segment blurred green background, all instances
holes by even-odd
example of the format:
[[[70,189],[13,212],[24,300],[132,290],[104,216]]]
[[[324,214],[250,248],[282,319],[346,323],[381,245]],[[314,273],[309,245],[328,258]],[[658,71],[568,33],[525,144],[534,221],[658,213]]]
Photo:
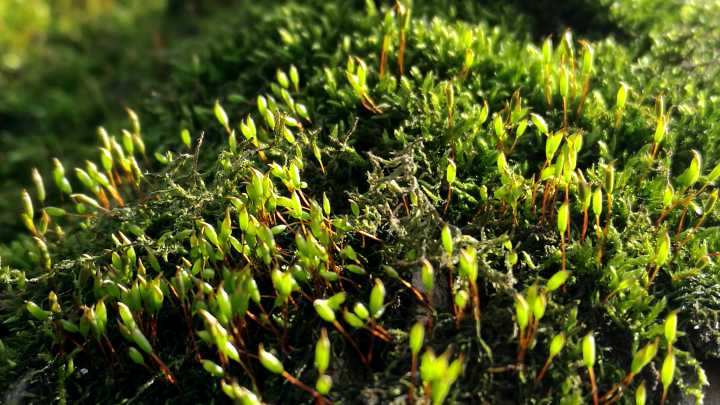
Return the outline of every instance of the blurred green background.
[[[211,30],[213,25],[205,23],[219,3],[227,4],[232,1],[196,0],[1,0],[0,5],[0,242],[10,241],[22,228],[18,220],[20,189],[30,187],[30,170],[35,167],[48,174],[52,157],[61,156],[68,165],[77,164],[87,158],[95,142],[97,126],[102,125],[113,131],[126,124],[124,106],[136,108],[149,92],[165,81],[172,55],[190,44],[185,39],[201,37],[204,29]]]

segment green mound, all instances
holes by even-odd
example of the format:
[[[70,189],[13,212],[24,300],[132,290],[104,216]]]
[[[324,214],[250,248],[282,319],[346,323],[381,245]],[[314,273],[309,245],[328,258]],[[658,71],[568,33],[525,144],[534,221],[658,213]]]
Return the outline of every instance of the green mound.
[[[638,395],[669,403],[691,395],[701,402],[706,378],[700,361],[720,354],[717,324],[720,290],[716,260],[720,247],[717,210],[717,100],[713,66],[703,64],[717,46],[699,37],[719,7],[688,2],[677,16],[643,1],[627,7],[591,5],[609,14],[594,18],[582,40],[571,29],[546,38],[540,14],[521,14],[523,2],[485,8],[474,3],[388,6],[319,1],[249,8],[234,19],[253,26],[218,34],[191,58],[180,58],[165,84],[137,111],[129,110],[129,128],[112,135],[101,129],[98,160],[70,171],[57,159],[50,174],[34,173],[35,191],[23,193],[23,222],[30,233],[3,249],[0,380],[8,383],[8,402],[31,396],[73,403],[414,403],[633,403]],[[552,21],[563,25],[598,13],[567,8]],[[526,20],[527,32],[506,23]]]

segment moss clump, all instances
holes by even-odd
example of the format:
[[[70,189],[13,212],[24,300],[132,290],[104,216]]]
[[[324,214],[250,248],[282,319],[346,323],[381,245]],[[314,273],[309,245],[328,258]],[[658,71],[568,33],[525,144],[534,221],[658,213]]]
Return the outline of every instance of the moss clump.
[[[60,192],[24,194],[23,221],[31,234],[5,253],[3,323],[9,332],[0,355],[9,376],[21,375],[33,393],[72,402],[174,401],[201,402],[232,400],[242,403],[352,402],[386,403],[425,398],[432,403],[577,403],[625,401],[641,386],[653,397],[703,396],[704,373],[698,360],[717,354],[717,266],[714,258],[720,246],[715,207],[720,170],[702,138],[680,140],[675,123],[706,120],[687,115],[700,108],[702,94],[691,100],[657,91],[663,80],[677,84],[674,74],[629,76],[647,62],[628,62],[642,50],[635,44],[576,40],[571,32],[535,42],[506,27],[456,19],[452,8],[443,16],[429,6],[378,8],[371,2],[350,9],[343,1],[284,5],[271,12],[255,9],[259,22],[252,33],[218,42],[191,68],[179,67],[173,80],[204,86],[154,110],[165,118],[143,127],[135,113],[129,112],[129,128],[113,136],[101,132],[100,159],[70,172],[57,163],[51,177]],[[177,146],[155,152],[144,144],[180,132]],[[182,128],[157,132],[176,121]],[[30,360],[22,368],[16,364],[22,355]],[[474,16],[470,2],[459,7]],[[210,84],[224,85],[220,97]],[[623,13],[610,16],[620,25]]]

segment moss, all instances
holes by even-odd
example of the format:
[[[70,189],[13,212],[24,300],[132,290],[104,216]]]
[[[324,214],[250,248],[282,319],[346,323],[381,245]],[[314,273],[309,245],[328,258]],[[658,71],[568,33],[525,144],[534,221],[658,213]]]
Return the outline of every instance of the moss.
[[[403,402],[408,391],[456,403],[584,403],[592,398],[581,346],[581,338],[592,332],[598,345],[594,372],[601,395],[624,380],[623,401],[644,380],[653,396],[663,395],[657,376],[666,351],[675,353],[678,363],[670,396],[702,395],[703,375],[699,362],[718,353],[715,255],[720,241],[712,199],[716,197],[713,143],[704,137],[715,107],[686,92],[708,79],[701,73],[682,78],[674,69],[657,69],[670,52],[661,40],[707,9],[693,3],[677,19],[664,13],[607,7],[585,43],[568,32],[551,44],[530,29],[526,32],[483,13],[471,2],[441,11],[423,4],[411,9],[376,7],[374,3],[306,2],[247,8],[237,21],[256,21],[250,28],[224,28],[188,57],[185,53],[141,111],[142,126],[130,119],[128,132],[101,141],[115,164],[103,176],[84,166],[90,177],[69,196],[53,189],[47,202],[34,201],[31,232],[3,250],[3,345],[0,381],[23,379],[32,395],[78,403],[141,401],[221,402],[246,399],[250,390],[270,404],[318,401],[384,403]],[[407,333],[418,320],[427,327],[417,375],[413,380]],[[325,328],[333,353],[328,371],[314,368],[315,345]],[[533,381],[546,363],[550,339],[562,332],[568,341],[541,380]],[[634,357],[647,344],[660,347],[647,366],[627,377]],[[679,340],[668,345],[663,323],[672,310],[679,310]],[[582,1],[555,16],[560,23],[595,11]],[[648,27],[645,35],[616,42],[604,34],[638,26]],[[300,72],[298,88],[276,78],[294,66]],[[327,395],[312,387],[324,372],[335,382]],[[694,176],[690,148],[698,148],[707,162]],[[631,88],[626,105],[618,107],[615,97],[624,80]],[[48,206],[63,206],[67,215],[43,219]],[[659,143],[654,136],[659,118],[670,122]],[[189,148],[178,141],[182,127],[192,134]],[[131,347],[143,354],[142,366],[126,355]],[[595,67],[583,76],[589,44]],[[439,234],[445,225],[450,229],[452,250]],[[672,48],[688,57],[700,57],[704,52]],[[569,223],[557,220],[567,200]],[[25,299],[40,305],[33,315],[27,311]],[[561,141],[548,155],[549,135]],[[604,197],[597,202],[585,198],[599,189]],[[357,308],[358,302],[370,309],[370,320]],[[566,273],[570,277],[560,286],[549,286]],[[680,126],[689,126],[687,139],[678,136]],[[384,58],[380,57],[384,37],[389,38]],[[402,30],[407,42],[400,62]],[[467,293],[467,307],[455,305]]]

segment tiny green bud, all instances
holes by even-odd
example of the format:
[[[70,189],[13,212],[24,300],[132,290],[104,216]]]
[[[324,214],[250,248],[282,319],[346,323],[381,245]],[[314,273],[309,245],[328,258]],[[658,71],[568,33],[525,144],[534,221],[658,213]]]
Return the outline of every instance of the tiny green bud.
[[[143,356],[141,352],[136,349],[136,348],[131,346],[128,350],[128,354],[132,361],[137,364],[141,365],[145,364],[145,361]]]
[[[369,305],[371,314],[373,318],[378,318],[383,314],[384,308],[385,289],[384,285],[380,279],[375,279],[375,284],[371,291]]]
[[[666,318],[664,325],[664,334],[667,341],[669,345],[673,345],[676,340],[677,324],[677,311],[672,311]]]
[[[333,382],[331,377],[328,375],[322,374],[318,379],[316,383],[316,388],[318,392],[322,395],[327,395],[330,391]]]
[[[290,83],[289,84],[289,79],[286,73],[278,68],[276,75],[277,80],[278,82],[282,88],[288,88]]]
[[[28,218],[32,219],[34,216],[34,212],[33,203],[29,193],[28,194],[27,190],[23,189],[21,194],[23,206],[23,212]]]
[[[478,118],[478,124],[482,124],[485,123],[489,114],[489,107],[487,101],[488,100],[484,100],[482,109],[480,111],[480,115]]]
[[[220,106],[219,100],[216,100],[213,109],[216,118],[221,125],[225,128],[227,132],[230,132],[229,120],[227,114],[221,105]]]
[[[603,208],[602,201],[603,197],[602,190],[599,186],[593,193],[592,198],[592,206],[593,212],[597,218],[598,217],[600,216],[602,212],[602,206]]]
[[[100,160],[103,167],[106,172],[111,172],[114,165],[114,159],[111,152],[108,149],[104,148],[100,148]]]
[[[467,291],[465,290],[459,290],[455,295],[455,304],[458,308],[459,310],[463,310],[467,305],[469,301],[469,295]]]
[[[546,155],[546,159],[549,163],[553,159],[562,141],[563,137],[563,132],[557,132],[549,136],[546,141],[546,145],[545,149]]]
[[[654,262],[657,267],[660,267],[667,263],[668,259],[670,256],[670,250],[671,242],[670,237],[667,230],[658,236]]]
[[[625,108],[626,100],[627,100],[628,88],[627,84],[621,82],[616,97],[616,107],[618,110],[622,110]]]
[[[291,65],[289,71],[290,77],[290,81],[291,81],[296,92],[299,91],[299,75],[298,70],[295,65]]]
[[[440,376],[442,371],[438,364],[437,358],[432,349],[428,347],[421,357],[420,368],[420,373],[422,380],[430,382],[436,379]]]
[[[261,342],[258,347],[258,353],[259,359],[262,365],[268,370],[273,373],[277,374],[281,374],[284,372],[284,368],[282,364],[278,358],[269,352],[265,351],[264,347]]]
[[[537,297],[537,298],[533,300],[532,307],[533,314],[534,318],[538,321],[543,318],[546,309],[547,303],[547,299],[545,295],[541,293]]]
[[[46,195],[44,184],[44,182],[37,168],[32,168],[32,177],[37,193],[37,197],[40,202],[44,202]]]
[[[47,320],[50,316],[52,312],[44,310],[42,308],[32,301],[26,301],[26,308],[31,315],[38,320],[43,321]]]
[[[494,114],[493,122],[493,126],[495,134],[501,142],[504,140],[506,135],[503,121],[501,116],[497,113]]]
[[[425,325],[421,322],[416,322],[412,327],[409,336],[409,344],[412,355],[417,355],[423,343],[425,332]]]
[[[590,369],[594,366],[596,358],[596,354],[595,339],[592,333],[589,333],[583,338],[582,343],[583,361],[586,368]]]
[[[353,311],[355,315],[362,320],[366,320],[370,318],[370,314],[367,308],[363,303],[359,302],[353,307]]]
[[[125,304],[121,302],[118,302],[118,310],[121,318],[124,324],[129,328],[134,329],[136,326],[136,324],[131,311],[129,307]]]
[[[72,188],[69,182],[65,176],[65,170],[61,162],[56,158],[52,159],[54,164],[53,175],[56,185],[60,191],[66,194],[72,194]]]
[[[471,48],[467,48],[465,52],[465,55],[463,65],[463,69],[467,70],[468,69],[473,65],[474,61],[474,53],[472,49]]]
[[[720,177],[720,163],[718,163],[713,169],[706,179],[708,183],[712,183]]]
[[[565,332],[561,332],[553,337],[550,344],[549,353],[549,357],[552,358],[556,357],[564,347],[566,340]]]
[[[225,319],[230,320],[232,317],[232,305],[230,297],[221,284],[217,289],[215,296],[220,312]]]
[[[608,164],[605,169],[604,185],[605,189],[608,194],[612,194],[613,192],[615,181],[615,174],[614,165]]]
[[[441,234],[441,239],[443,248],[448,255],[452,255],[454,249],[454,245],[451,232],[449,227],[446,223],[442,229]]]
[[[434,287],[434,270],[432,265],[427,259],[423,259],[421,269],[421,277],[424,289],[427,294],[431,293]]]
[[[231,359],[236,360],[234,361],[240,362],[239,352],[235,346],[227,339],[222,339],[221,344],[217,345],[220,351]]]
[[[212,225],[208,223],[203,221],[199,221],[200,226],[201,225],[204,236],[212,243],[216,246],[221,247],[218,237],[217,233],[215,229]]]
[[[516,130],[516,139],[520,138],[525,132],[527,128],[529,122],[525,119],[524,119],[520,121]]]
[[[686,188],[690,187],[696,183],[700,176],[702,165],[702,158],[699,152],[693,149],[693,157],[690,164],[686,170],[678,177],[678,181],[682,186]]]
[[[591,202],[592,197],[592,193],[590,185],[586,182],[584,178],[581,178],[579,185],[579,190],[581,206],[583,211],[589,209]],[[577,172],[582,175],[580,171]]]
[[[313,303],[314,308],[320,317],[327,322],[335,322],[336,318],[334,311],[330,305],[329,306],[328,300],[316,299]]]
[[[134,327],[131,332],[131,336],[133,340],[138,346],[142,350],[149,354],[153,352],[152,347],[150,343],[138,327]]]
[[[205,370],[210,374],[215,377],[216,377],[220,378],[224,376],[224,369],[219,365],[212,361],[208,360],[202,360],[202,365]]]
[[[323,192],[323,196],[322,205],[324,214],[329,216],[331,212],[331,207],[330,202],[325,192]]]
[[[316,344],[315,351],[315,366],[320,374],[324,374],[327,369],[329,365],[330,357],[330,342],[328,338],[326,329],[322,327],[321,331],[321,335]]]
[[[362,267],[358,265],[354,264],[348,264],[344,266],[346,270],[350,271],[352,273],[356,274],[363,275],[367,274],[366,270]]]
[[[631,372],[633,375],[637,375],[655,356],[657,352],[659,344],[657,338],[656,340],[648,344],[641,349],[636,352],[633,358],[631,365]]]
[[[565,232],[567,229],[569,218],[569,203],[565,202],[561,206],[558,210],[557,219],[557,229],[561,236],[564,236]]]
[[[346,293],[344,292],[339,292],[327,299],[328,305],[334,310],[338,310],[343,303],[345,302],[346,298]]]
[[[66,211],[64,209],[56,207],[46,207],[45,210],[47,214],[53,217],[62,217],[66,215]]]
[[[351,326],[354,328],[360,328],[364,326],[364,321],[354,314],[345,309],[343,312],[343,317],[346,322]]]
[[[668,208],[672,203],[674,195],[674,190],[671,184],[669,182],[664,189],[663,192],[663,208]]]
[[[514,297],[515,299],[515,304],[516,320],[521,332],[524,331],[528,324],[529,320],[529,306],[525,298],[520,294],[516,293]]]
[[[187,148],[191,148],[192,140],[191,135],[189,130],[185,128],[183,128],[180,133],[180,137],[182,142]]]
[[[635,405],[645,405],[646,403],[647,396],[647,392],[644,380],[637,388],[635,392]]]
[[[268,112],[268,105],[267,101],[265,97],[261,95],[260,94],[257,98],[257,104],[258,110],[262,116],[266,116]]]
[[[540,133],[543,134],[547,135],[549,130],[548,131],[548,126],[546,122],[543,117],[538,114],[534,113],[531,113],[530,116],[531,120]]]
[[[475,283],[477,279],[478,271],[477,256],[476,248],[470,247],[461,250],[459,260],[460,274],[468,278],[471,283]]]
[[[126,107],[126,111],[130,120],[135,134],[139,134],[141,132],[141,128],[140,123],[138,116],[135,111],[128,107]]]
[[[254,121],[249,114],[244,121],[241,121],[240,127],[242,135],[248,140],[255,140],[257,136],[257,130]]]
[[[121,140],[125,151],[128,155],[132,155],[134,152],[135,146],[133,142],[133,138],[132,134],[128,131],[124,129],[122,131],[122,136]]]
[[[95,307],[96,320],[97,324],[97,329],[98,335],[104,335],[105,329],[107,322],[107,309],[105,304],[102,299],[98,301]]]
[[[560,287],[566,282],[570,275],[570,272],[566,270],[560,270],[553,275],[549,280],[547,286],[546,285],[547,290],[551,292],[554,291]]]
[[[665,358],[661,370],[661,381],[663,386],[663,390],[666,391],[672,383],[674,376],[676,366],[676,362],[675,357],[673,353],[668,353]]]

